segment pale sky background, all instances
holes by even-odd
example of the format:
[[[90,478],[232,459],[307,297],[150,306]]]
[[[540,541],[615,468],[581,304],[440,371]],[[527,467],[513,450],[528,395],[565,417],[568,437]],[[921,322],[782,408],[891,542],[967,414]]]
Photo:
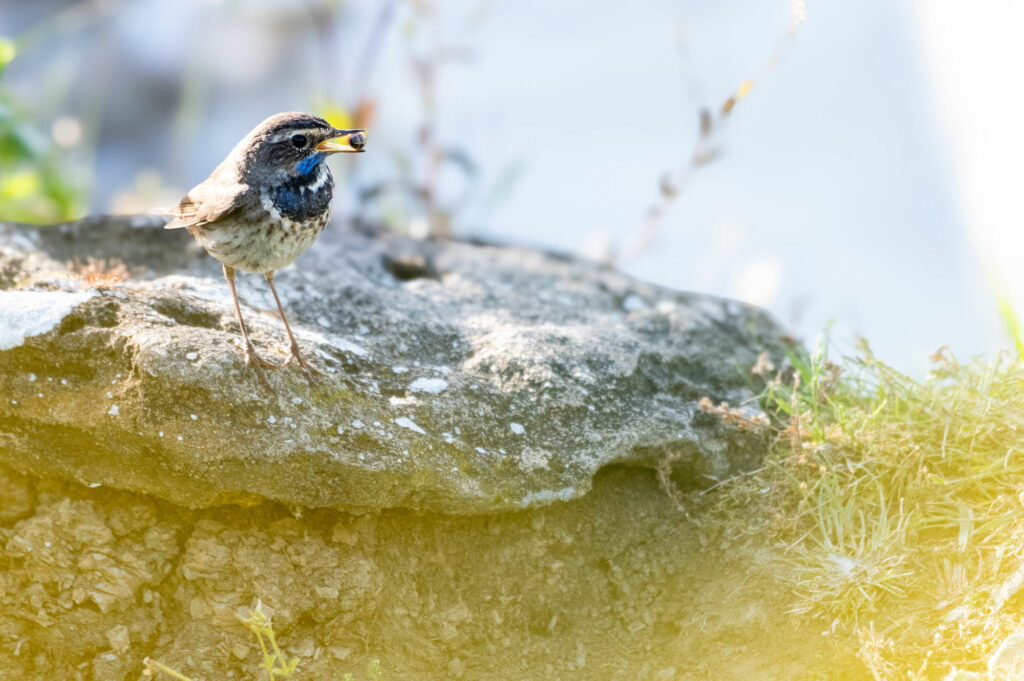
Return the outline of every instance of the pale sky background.
[[[964,356],[1007,345],[988,279],[998,271],[1021,302],[1021,220],[1011,197],[1022,184],[1019,95],[1013,86],[1024,51],[1012,31],[1024,24],[1013,2],[896,2],[884,0],[808,2],[807,20],[784,47],[778,66],[766,73],[765,62],[777,52],[791,22],[789,2],[634,1],[626,12],[619,5],[573,0],[546,5],[541,16],[518,3],[496,3],[473,40],[480,58],[471,68],[453,68],[445,82],[441,120],[447,136],[460,139],[491,169],[521,161],[525,171],[515,193],[491,216],[485,232],[500,238],[576,251],[601,240],[626,241],[641,222],[664,170],[677,167],[693,148],[699,104],[717,105],[747,77],[756,80],[752,93],[738,105],[723,139],[724,157],[701,171],[667,216],[652,249],[626,267],[634,275],[671,287],[735,297],[765,306],[809,340],[834,320],[833,337],[848,345],[857,334],[869,338],[879,355],[916,374],[924,370],[929,354],[945,343]],[[694,98],[691,82],[699,81],[704,98]]]
[[[997,280],[1024,311],[1024,235],[1015,199],[1024,182],[1021,96],[1017,89],[1024,45],[1015,33],[1024,23],[1024,4],[1007,0],[807,0],[807,20],[788,41],[790,0],[671,0],[523,2],[441,3],[442,35],[473,52],[472,63],[446,66],[439,81],[439,134],[472,154],[486,188],[514,167],[521,172],[510,196],[494,207],[475,203],[459,214],[458,231],[567,251],[591,252],[602,243],[626,242],[641,224],[664,171],[678,168],[693,149],[699,106],[717,106],[747,78],[755,79],[752,93],[738,104],[722,138],[723,157],[701,171],[667,215],[652,248],[626,266],[630,273],[666,286],[739,298],[768,308],[809,342],[833,319],[833,337],[848,348],[857,334],[869,338],[879,356],[913,373],[924,372],[929,354],[944,343],[963,356],[1007,346],[990,283]],[[60,49],[24,55],[4,80],[30,100],[42,74],[77,68],[82,86],[101,90],[114,103],[97,158],[94,208],[102,209],[144,169],[153,168],[180,190],[202,179],[247,129],[271,112],[312,107],[312,92],[326,85],[344,92],[352,73],[322,74],[323,56],[350,67],[365,35],[383,0],[352,3],[350,19],[328,48],[268,32],[260,17],[296,2],[139,1],[123,5],[100,25],[64,40]],[[379,95],[379,112],[359,174],[364,181],[392,172],[392,152],[412,145],[420,113],[402,35],[404,15],[392,26],[370,88]],[[195,127],[176,137],[169,121],[184,74],[205,67]],[[70,104],[63,115],[83,115]]]

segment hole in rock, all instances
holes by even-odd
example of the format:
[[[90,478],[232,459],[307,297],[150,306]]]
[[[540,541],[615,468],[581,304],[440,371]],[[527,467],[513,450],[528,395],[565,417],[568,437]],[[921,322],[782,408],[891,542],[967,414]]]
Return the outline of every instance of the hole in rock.
[[[440,275],[437,271],[432,261],[425,256],[418,254],[405,254],[391,255],[385,254],[382,258],[383,267],[400,281],[409,281],[422,278],[440,279]]]

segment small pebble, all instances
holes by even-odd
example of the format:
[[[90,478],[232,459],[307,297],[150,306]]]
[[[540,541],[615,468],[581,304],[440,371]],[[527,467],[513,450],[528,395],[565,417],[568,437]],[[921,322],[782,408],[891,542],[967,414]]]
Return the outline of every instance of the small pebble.
[[[409,390],[413,392],[421,392],[433,394],[438,394],[444,391],[448,386],[448,382],[440,378],[432,378],[422,377],[414,380],[409,386]]]
[[[409,417],[400,417],[394,420],[397,425],[421,434],[425,434],[427,433]]]

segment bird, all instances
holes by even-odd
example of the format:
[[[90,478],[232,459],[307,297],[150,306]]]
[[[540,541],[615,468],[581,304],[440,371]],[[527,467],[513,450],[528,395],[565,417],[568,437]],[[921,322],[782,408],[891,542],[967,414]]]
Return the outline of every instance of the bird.
[[[243,339],[245,365],[254,369],[261,384],[270,389],[263,370],[278,367],[260,356],[250,338],[241,311],[235,285],[235,270],[262,274],[271,289],[290,343],[290,355],[285,365],[296,363],[313,386],[317,370],[302,357],[274,284],[275,271],[290,264],[311,247],[329,220],[334,181],[325,159],[336,152],[363,152],[367,137],[364,129],[336,129],[322,117],[300,112],[284,112],[269,117],[252,129],[204,181],[192,188],[177,205],[166,211],[172,219],[164,225],[166,229],[185,228],[210,255],[221,263]]]

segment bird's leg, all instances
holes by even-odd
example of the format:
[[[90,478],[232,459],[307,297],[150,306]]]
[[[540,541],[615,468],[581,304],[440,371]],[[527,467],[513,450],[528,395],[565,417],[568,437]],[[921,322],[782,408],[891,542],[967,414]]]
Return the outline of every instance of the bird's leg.
[[[263,359],[257,352],[249,337],[241,312],[235,285],[235,269],[224,264],[223,268],[225,279],[227,280],[232,297],[237,319],[244,339],[245,347],[244,353],[246,365],[255,369],[260,382],[265,388],[271,389],[263,372],[263,368],[277,368],[275,365]]]
[[[315,384],[314,376],[320,373],[302,358],[299,347],[293,335],[286,317],[283,306],[278,295],[273,280],[274,271],[269,271],[264,275],[270,287],[276,302],[290,342],[290,357],[284,364],[290,364],[294,361],[302,370],[311,385]]]

